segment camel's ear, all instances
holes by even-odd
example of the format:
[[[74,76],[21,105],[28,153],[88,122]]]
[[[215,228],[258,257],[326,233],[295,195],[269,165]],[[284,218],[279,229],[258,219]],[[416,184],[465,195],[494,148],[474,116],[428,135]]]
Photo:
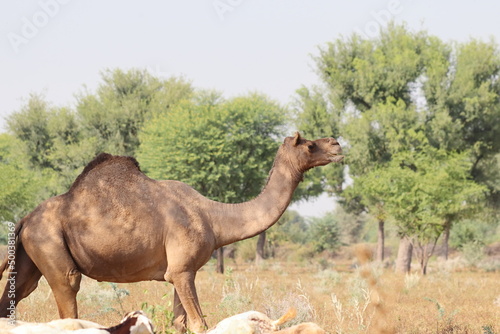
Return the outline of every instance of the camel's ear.
[[[296,146],[300,144],[301,137],[299,132],[297,131],[294,136],[293,142],[293,146]]]

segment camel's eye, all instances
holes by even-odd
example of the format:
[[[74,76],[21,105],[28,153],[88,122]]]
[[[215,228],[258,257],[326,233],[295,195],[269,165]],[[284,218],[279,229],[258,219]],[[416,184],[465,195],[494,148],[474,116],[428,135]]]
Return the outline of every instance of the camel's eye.
[[[309,151],[312,152],[315,148],[316,144],[315,146],[315,143],[309,143],[307,147],[308,147]]]

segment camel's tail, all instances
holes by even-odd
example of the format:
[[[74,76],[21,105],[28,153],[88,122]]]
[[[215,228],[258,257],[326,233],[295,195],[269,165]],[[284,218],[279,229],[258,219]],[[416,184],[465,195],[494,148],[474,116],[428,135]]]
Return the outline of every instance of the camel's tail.
[[[18,237],[22,227],[22,221],[21,221],[15,226],[14,233],[15,243],[13,246],[14,247],[16,252],[18,247],[19,237]],[[9,261],[9,250],[6,255],[5,258],[0,266],[0,280],[2,279],[3,275],[3,274],[7,268]],[[12,245],[8,244],[8,250]],[[8,240],[10,241],[11,239],[9,236]]]
[[[297,313],[296,309],[292,307],[281,317],[273,322],[273,323],[276,327],[281,325],[295,318],[297,314]]]

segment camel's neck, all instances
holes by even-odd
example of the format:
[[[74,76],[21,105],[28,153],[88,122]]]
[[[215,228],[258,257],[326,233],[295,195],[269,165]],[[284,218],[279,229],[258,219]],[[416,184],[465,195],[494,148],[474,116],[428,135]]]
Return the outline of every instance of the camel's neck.
[[[238,241],[252,237],[264,231],[277,222],[290,203],[294,191],[302,178],[302,173],[291,170],[290,163],[284,160],[279,151],[270,174],[266,185],[259,196],[250,201],[237,204],[225,204],[219,203],[211,214],[213,227],[217,240],[217,247],[223,246]]]

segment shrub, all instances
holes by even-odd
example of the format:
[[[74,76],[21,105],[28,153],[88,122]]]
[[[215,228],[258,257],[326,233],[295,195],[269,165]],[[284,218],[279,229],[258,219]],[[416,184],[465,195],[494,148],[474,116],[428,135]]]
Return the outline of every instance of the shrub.
[[[338,223],[335,218],[332,212],[326,214],[320,218],[312,218],[310,225],[310,239],[314,249],[316,252],[329,251],[333,252],[339,248],[342,245],[340,240],[341,236],[340,229]]]

